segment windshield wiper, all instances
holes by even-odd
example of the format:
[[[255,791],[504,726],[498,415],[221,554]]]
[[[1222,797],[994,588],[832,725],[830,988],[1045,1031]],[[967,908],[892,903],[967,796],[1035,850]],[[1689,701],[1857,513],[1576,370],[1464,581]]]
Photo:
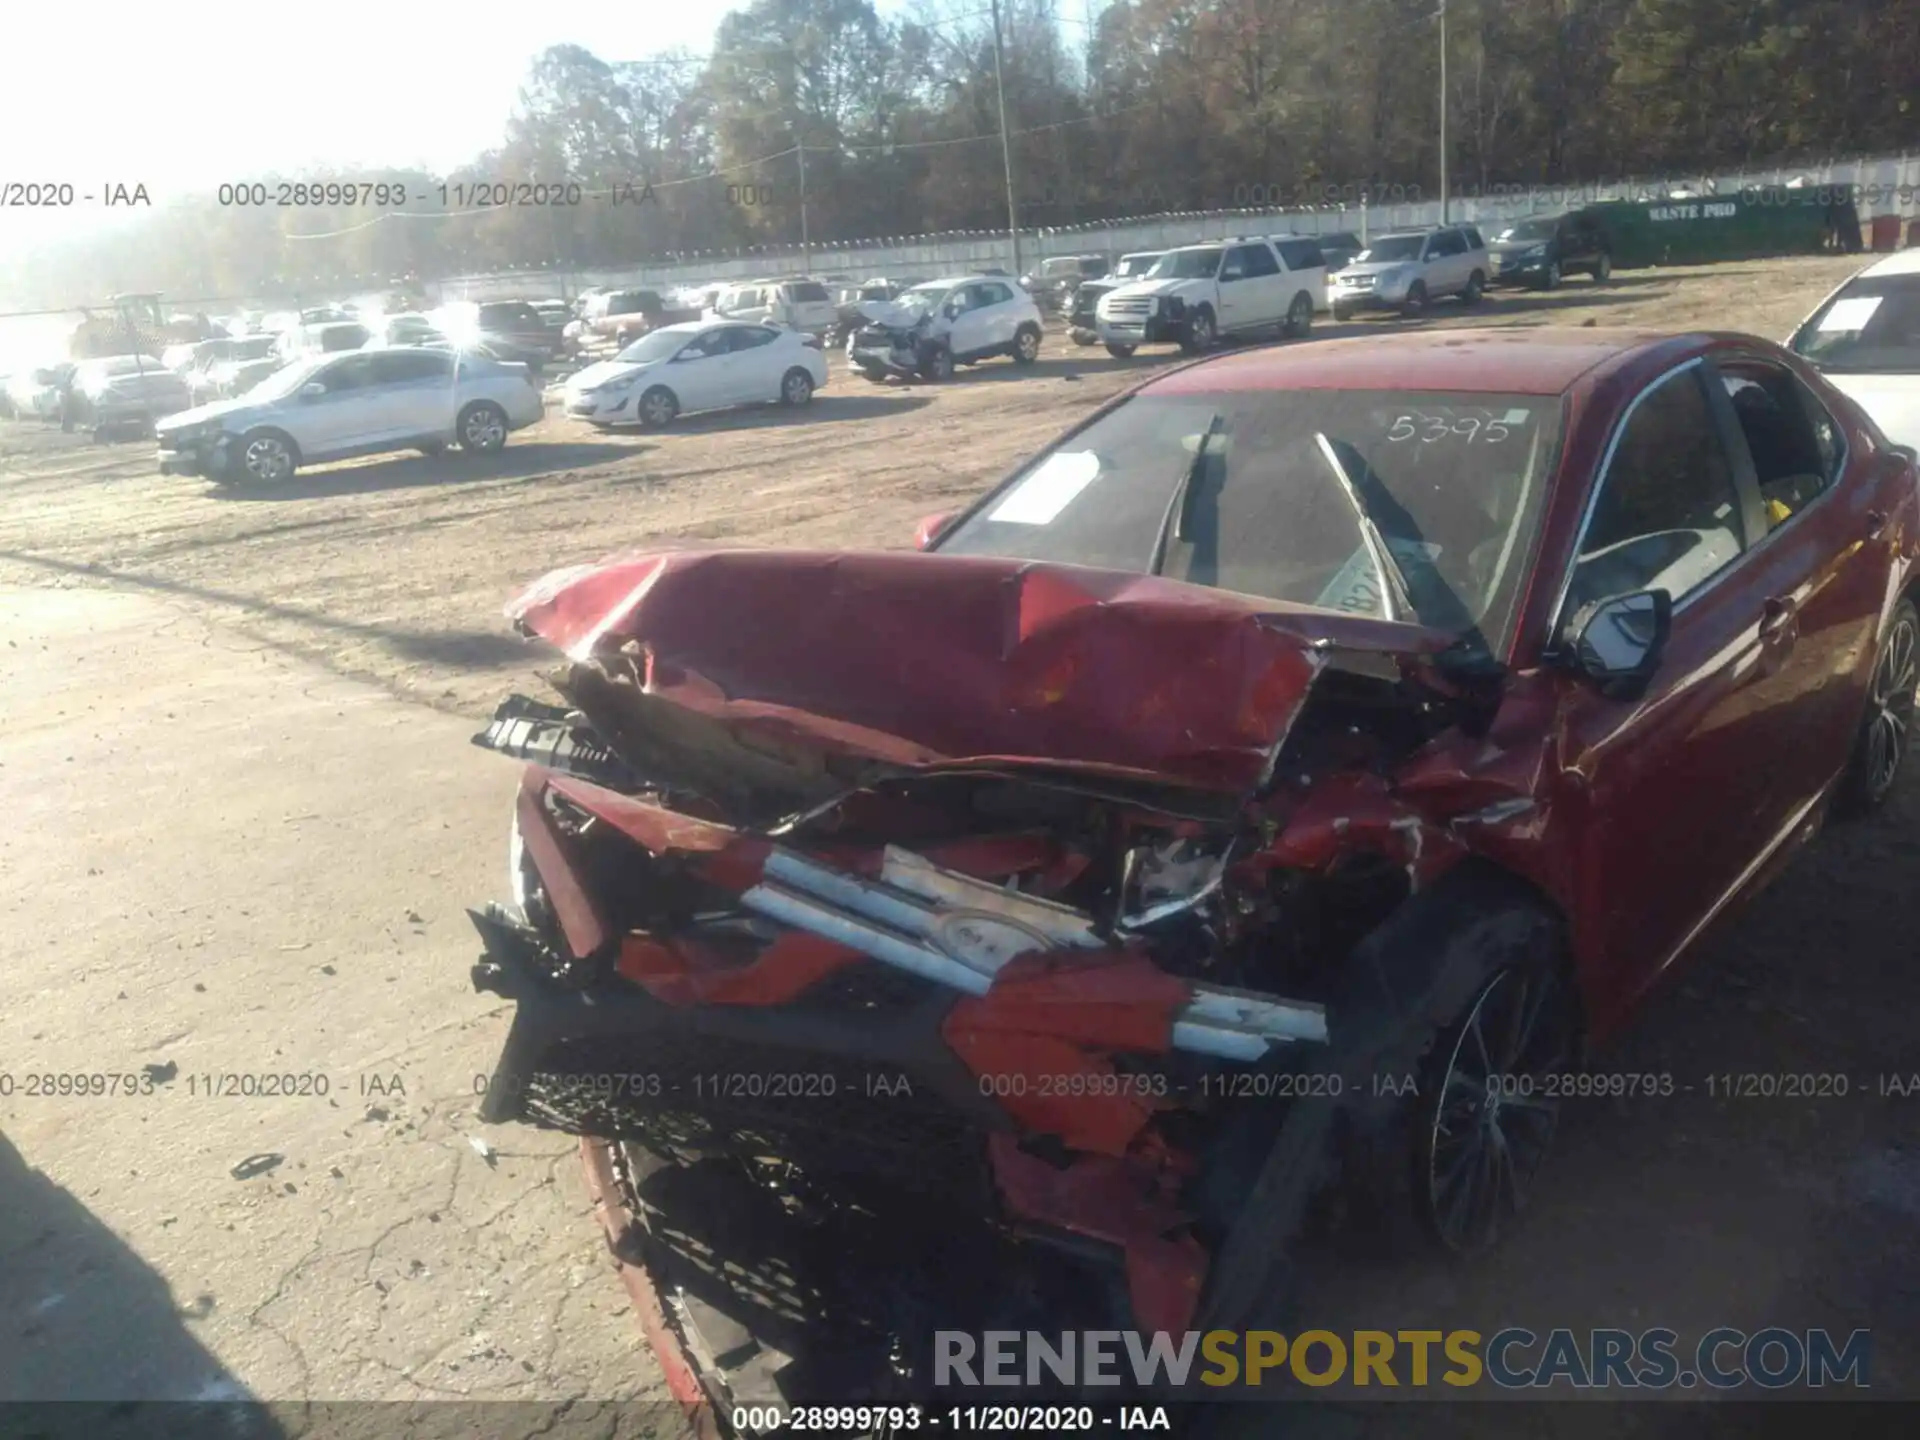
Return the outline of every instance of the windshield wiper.
[[[1401,618],[1397,611],[1403,611],[1409,619],[1414,618],[1415,612],[1406,575],[1393,555],[1385,535],[1371,515],[1357,485],[1347,471],[1334,445],[1324,433],[1316,432],[1314,438],[1320,453],[1353,511],[1363,540],[1382,582],[1385,619],[1391,621]]]
[[[1194,481],[1204,471],[1210,442],[1224,426],[1224,416],[1215,412],[1197,441],[1193,458],[1184,468],[1158,528],[1154,546],[1149,559],[1148,574],[1159,575],[1164,564],[1170,539],[1177,538],[1184,542],[1189,539],[1191,501]]]

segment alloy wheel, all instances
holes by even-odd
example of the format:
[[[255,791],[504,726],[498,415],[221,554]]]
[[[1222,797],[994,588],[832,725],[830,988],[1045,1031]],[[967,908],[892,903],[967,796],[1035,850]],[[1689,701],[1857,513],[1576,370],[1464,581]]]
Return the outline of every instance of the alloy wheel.
[[[796,406],[804,404],[811,397],[812,383],[806,375],[797,371],[788,375],[784,384],[783,397],[788,404]]]
[[[489,407],[476,407],[466,418],[462,431],[463,448],[483,451],[496,449],[503,445],[506,438],[506,427],[500,415]]]
[[[1909,616],[1902,613],[1889,634],[1874,672],[1870,695],[1867,739],[1866,782],[1869,795],[1877,799],[1891,787],[1904,757],[1916,707],[1916,686],[1920,681],[1920,664],[1916,658],[1916,631]]]
[[[1463,1254],[1482,1250],[1497,1241],[1507,1222],[1522,1209],[1558,1125],[1558,1096],[1547,1091],[1553,1076],[1566,1072],[1574,1057],[1567,995],[1556,971],[1507,968],[1497,973],[1482,989],[1454,1035],[1439,1085],[1433,1121],[1423,1157],[1422,1201],[1435,1232],[1447,1249]]]
[[[247,443],[243,456],[243,464],[248,474],[254,479],[267,482],[279,481],[291,473],[293,467],[291,454],[283,442],[272,436],[260,436]]]

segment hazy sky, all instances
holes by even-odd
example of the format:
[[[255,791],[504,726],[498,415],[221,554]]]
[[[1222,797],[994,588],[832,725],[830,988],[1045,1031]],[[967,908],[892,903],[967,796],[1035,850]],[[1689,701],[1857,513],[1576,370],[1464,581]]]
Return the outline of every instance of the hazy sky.
[[[12,182],[70,182],[79,194],[144,182],[154,203],[270,170],[291,171],[318,164],[419,165],[441,174],[499,141],[531,59],[550,45],[575,42],[608,60],[637,59],[679,47],[704,55],[730,5],[721,0],[649,0],[645,3],[426,4],[419,0],[324,0],[273,5],[256,0],[188,0],[181,5],[125,4],[102,9],[76,0],[9,6],[0,53],[0,187]],[[101,224],[128,212],[104,212],[97,203],[67,212],[0,208],[0,252],[38,244],[79,224]],[[897,0],[880,0],[883,14],[903,8]]]

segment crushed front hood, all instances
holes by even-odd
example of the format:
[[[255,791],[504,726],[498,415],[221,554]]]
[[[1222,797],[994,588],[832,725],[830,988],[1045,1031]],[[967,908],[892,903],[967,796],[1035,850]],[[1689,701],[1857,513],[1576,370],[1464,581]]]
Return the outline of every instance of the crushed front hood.
[[[928,313],[925,309],[907,305],[899,301],[880,301],[864,300],[856,303],[856,312],[869,322],[891,329],[913,329]]]
[[[1330,647],[1412,657],[1444,650],[1450,637],[1421,628],[1287,605],[1156,577],[1004,559],[913,554],[741,550],[654,554],[554,572],[516,599],[507,610],[523,629],[561,647],[577,665],[628,650],[641,699],[717,720],[742,743],[791,753],[793,746],[912,767],[966,760],[1005,760],[1125,771],[1199,788],[1243,792],[1260,784]]]

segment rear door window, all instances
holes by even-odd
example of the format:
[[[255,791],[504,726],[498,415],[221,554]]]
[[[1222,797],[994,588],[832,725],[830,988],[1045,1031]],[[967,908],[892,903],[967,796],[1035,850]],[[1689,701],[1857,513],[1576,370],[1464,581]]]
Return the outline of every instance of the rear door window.
[[[771,343],[779,332],[768,328],[743,326],[733,329],[729,334],[730,350],[736,353],[756,349]]]
[[[1800,379],[1782,366],[1744,358],[1721,363],[1721,377],[1739,425],[1768,514],[1770,528],[1778,528],[1829,488],[1837,478],[1843,460],[1844,441],[1831,415]]]

